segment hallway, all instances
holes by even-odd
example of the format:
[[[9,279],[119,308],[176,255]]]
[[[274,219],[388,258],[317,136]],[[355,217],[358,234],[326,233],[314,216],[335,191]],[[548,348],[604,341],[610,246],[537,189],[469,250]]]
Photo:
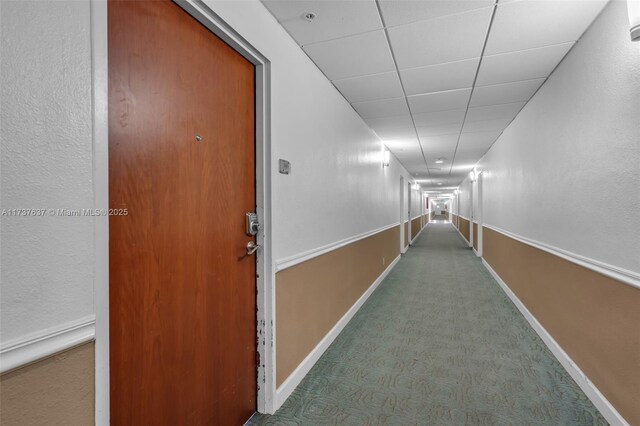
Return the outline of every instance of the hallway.
[[[256,414],[250,424],[386,424],[489,425],[493,424],[582,425],[608,424],[559,363],[510,301],[450,223],[430,223],[399,262],[275,415]]]

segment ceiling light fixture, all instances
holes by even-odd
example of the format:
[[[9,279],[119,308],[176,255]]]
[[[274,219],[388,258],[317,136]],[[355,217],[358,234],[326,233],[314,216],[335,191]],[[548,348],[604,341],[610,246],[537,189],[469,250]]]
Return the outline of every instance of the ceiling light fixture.
[[[312,12],[308,12],[304,14],[303,17],[306,21],[311,22],[316,18],[316,14]]]
[[[444,158],[441,157],[435,160],[436,165],[437,164],[443,164],[444,162]]]
[[[442,182],[438,182],[437,185],[442,185]]]

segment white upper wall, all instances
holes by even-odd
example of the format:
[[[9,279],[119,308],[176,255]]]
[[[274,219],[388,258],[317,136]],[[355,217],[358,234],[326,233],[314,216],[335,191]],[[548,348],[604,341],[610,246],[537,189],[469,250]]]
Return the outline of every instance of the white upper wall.
[[[291,162],[291,175],[281,175],[274,169],[272,177],[273,256],[276,261],[375,229],[399,222],[399,180],[401,173],[405,178],[405,182],[412,181],[408,173],[393,157],[391,167],[382,168],[382,144],[347,102],[268,11],[259,1],[224,1],[204,0],[209,7],[271,62],[271,120],[272,160],[275,165],[280,157]]]
[[[459,191],[459,197],[458,195],[459,203],[459,215],[469,220],[471,216],[471,204],[472,186],[468,176],[458,187]]]
[[[93,188],[90,15],[90,4],[85,1],[54,2],[2,1],[0,54],[2,58],[0,80],[2,107],[0,114],[2,209],[80,209],[93,207]],[[4,345],[9,341],[85,317],[93,315],[94,226],[91,217],[53,217],[48,214],[43,217],[1,217],[1,319],[0,340]]]
[[[484,171],[483,202],[485,223],[533,240],[624,269],[640,273],[640,232],[638,226],[640,207],[640,43],[630,41],[628,20],[625,1],[614,0],[605,9],[533,98],[524,108],[480,162],[478,167]]]

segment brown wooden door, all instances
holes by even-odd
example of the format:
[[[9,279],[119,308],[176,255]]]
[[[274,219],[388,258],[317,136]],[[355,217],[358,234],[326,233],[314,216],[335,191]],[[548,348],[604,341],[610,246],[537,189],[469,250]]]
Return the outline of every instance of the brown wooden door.
[[[109,193],[111,209],[127,209],[128,216],[110,216],[110,389],[111,421],[112,425],[241,425],[256,409],[256,343],[255,256],[246,256],[245,212],[255,211],[255,145],[254,66],[175,4],[165,1],[108,1],[109,118]]]

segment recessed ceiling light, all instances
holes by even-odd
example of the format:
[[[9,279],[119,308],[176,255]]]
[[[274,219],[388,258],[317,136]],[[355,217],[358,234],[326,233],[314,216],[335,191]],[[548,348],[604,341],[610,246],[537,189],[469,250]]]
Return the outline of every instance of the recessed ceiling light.
[[[303,18],[309,22],[311,22],[316,18],[316,14],[312,12],[308,12],[303,15]]]
[[[436,184],[441,185],[442,185],[442,182],[439,182]]]
[[[444,162],[444,158],[440,157],[441,158],[437,158],[435,161],[436,164],[443,164]]]

